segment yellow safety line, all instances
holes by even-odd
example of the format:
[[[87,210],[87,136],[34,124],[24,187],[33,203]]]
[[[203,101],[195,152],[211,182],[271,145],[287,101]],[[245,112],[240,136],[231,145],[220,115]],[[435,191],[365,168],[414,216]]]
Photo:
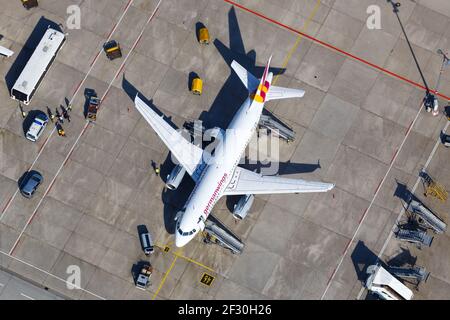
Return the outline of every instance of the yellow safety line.
[[[300,35],[299,35],[294,45],[286,57],[283,64],[282,69],[285,69],[293,54],[296,50],[304,36]],[[312,12],[305,23],[302,29],[305,32],[308,28],[310,23],[317,13],[318,9],[319,9],[321,4],[321,0],[317,0],[315,7],[314,7]],[[273,85],[276,83],[281,73],[281,70],[275,77],[274,82],[273,80]]]
[[[172,250],[169,252],[175,256],[181,258],[197,265],[203,268],[215,273],[215,270],[195,260],[180,254],[181,253],[176,252],[172,252]],[[157,247],[163,251],[164,251],[165,247],[168,247],[172,249],[169,244],[167,245],[156,244],[156,248]]]
[[[154,300],[157,296],[162,288],[162,287],[166,280],[168,276],[172,270],[175,265],[176,262],[178,258],[176,255],[171,265],[165,274],[157,290],[153,296],[152,300]]]
[[[181,255],[177,253],[172,253],[177,257],[179,257],[186,260],[199,266],[212,272],[216,272],[213,269],[207,266],[203,265],[203,264],[192,259],[185,256]]]

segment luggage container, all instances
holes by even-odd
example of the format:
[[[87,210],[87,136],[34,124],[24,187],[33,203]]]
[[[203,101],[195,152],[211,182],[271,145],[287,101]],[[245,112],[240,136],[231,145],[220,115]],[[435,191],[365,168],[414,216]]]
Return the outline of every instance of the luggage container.
[[[199,43],[202,44],[208,45],[210,42],[210,38],[208,29],[205,27],[203,27],[199,29],[198,40],[199,38]]]
[[[120,45],[114,40],[112,40],[104,44],[104,50],[109,60],[113,60],[117,58],[121,58],[122,56]]]
[[[192,90],[193,94],[197,95],[201,95],[202,93],[202,88],[203,84],[202,80],[198,77],[196,78],[194,78],[192,82]]]

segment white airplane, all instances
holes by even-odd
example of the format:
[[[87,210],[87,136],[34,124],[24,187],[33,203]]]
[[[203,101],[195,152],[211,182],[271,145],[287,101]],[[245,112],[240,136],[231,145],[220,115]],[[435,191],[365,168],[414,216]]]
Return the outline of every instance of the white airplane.
[[[2,46],[0,46],[0,55],[2,55],[8,57],[12,56],[14,53],[14,52]]]
[[[260,81],[235,61],[230,64],[248,90],[249,96],[237,112],[230,124],[226,133],[218,143],[213,155],[188,141],[176,130],[136,95],[135,106],[163,141],[182,166],[189,174],[196,184],[183,209],[176,216],[176,236],[175,243],[177,247],[182,247],[194,238],[196,234],[205,228],[205,222],[217,201],[225,195],[269,194],[326,192],[334,188],[334,184],[307,181],[298,179],[289,179],[276,176],[264,176],[237,166],[258,125],[264,107],[264,103],[271,100],[304,97],[305,91],[271,86],[273,73],[269,72],[270,58]]]

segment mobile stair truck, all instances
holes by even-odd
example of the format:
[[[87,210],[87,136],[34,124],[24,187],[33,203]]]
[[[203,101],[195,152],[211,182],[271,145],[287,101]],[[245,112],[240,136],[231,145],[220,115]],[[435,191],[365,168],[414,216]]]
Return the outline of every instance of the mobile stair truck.
[[[384,300],[411,300],[413,297],[413,292],[392,275],[385,269],[379,265],[372,265],[367,268],[367,274],[369,275],[366,281],[365,285],[368,290],[379,297]]]

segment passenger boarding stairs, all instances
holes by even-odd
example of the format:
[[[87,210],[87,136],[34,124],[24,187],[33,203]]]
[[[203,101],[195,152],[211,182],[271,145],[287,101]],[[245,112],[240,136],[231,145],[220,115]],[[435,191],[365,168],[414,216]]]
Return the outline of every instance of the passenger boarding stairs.
[[[430,247],[433,240],[433,237],[427,234],[426,231],[417,230],[399,229],[396,234],[396,238],[400,240],[418,244],[419,245],[424,245]]]
[[[418,223],[422,223],[429,228],[433,229],[435,233],[444,233],[446,229],[446,223],[444,222],[438,217],[430,210],[422,204],[417,201],[413,200],[408,204],[408,211],[416,215],[420,218]]]
[[[214,216],[210,215],[206,221],[206,225],[203,234],[203,239],[204,243],[209,244],[216,244],[230,250],[234,254],[239,254],[243,251],[244,246],[243,242],[230,230]]]

